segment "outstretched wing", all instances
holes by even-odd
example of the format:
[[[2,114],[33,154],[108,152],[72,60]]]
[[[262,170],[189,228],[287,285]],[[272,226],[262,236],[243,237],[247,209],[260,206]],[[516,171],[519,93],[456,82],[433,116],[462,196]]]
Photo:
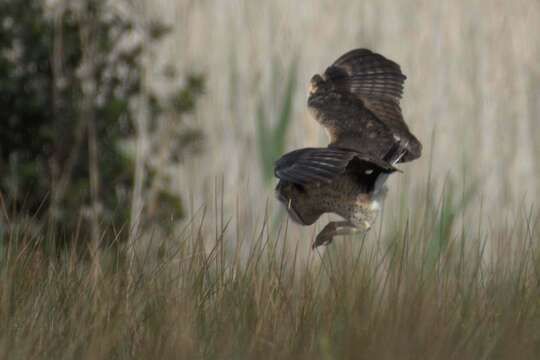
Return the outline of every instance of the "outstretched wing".
[[[420,156],[421,150],[421,143],[412,135],[403,119],[399,102],[403,92],[403,84],[406,78],[398,64],[366,49],[357,49],[344,54],[328,67],[322,77],[317,75],[312,80],[312,90],[308,101],[308,105],[314,113],[317,120],[328,129],[333,145],[356,149],[363,152],[368,152],[379,157],[385,155],[385,151],[396,142],[401,142],[407,153],[400,161],[408,161]]]
[[[359,98],[369,110],[373,112],[382,122],[394,128],[404,129],[408,130],[401,113],[399,102],[403,92],[403,84],[406,78],[398,64],[366,49],[357,49],[348,52],[340,57],[325,71],[324,76],[338,91],[352,94]]]
[[[353,167],[355,171],[372,173],[377,168],[377,173],[384,172],[394,172],[396,169],[386,161],[377,159],[367,154],[361,154],[355,151],[335,148],[304,148],[287,153],[277,160],[275,166],[275,176],[280,179],[297,184],[302,185],[313,183],[329,183],[337,176],[343,173],[349,168]]]

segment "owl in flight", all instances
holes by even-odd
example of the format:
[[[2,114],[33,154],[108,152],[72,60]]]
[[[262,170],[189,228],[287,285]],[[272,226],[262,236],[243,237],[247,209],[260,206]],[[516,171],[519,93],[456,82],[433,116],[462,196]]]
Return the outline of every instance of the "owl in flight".
[[[344,221],[334,221],[327,224],[317,236],[313,244],[313,248],[330,243],[334,236],[364,232],[370,229],[376,218],[387,190],[385,182],[389,175],[397,170],[394,166],[400,162],[408,162],[421,156],[422,145],[410,131],[402,116],[399,101],[402,95],[405,77],[398,64],[367,49],[355,49],[339,57],[322,75],[315,75],[311,78],[307,105],[312,115],[326,129],[331,143],[325,148],[304,148],[287,153],[275,162],[275,175],[279,180],[275,190],[277,198],[286,208],[292,220],[302,225],[312,225],[323,213],[334,213],[342,217]]]

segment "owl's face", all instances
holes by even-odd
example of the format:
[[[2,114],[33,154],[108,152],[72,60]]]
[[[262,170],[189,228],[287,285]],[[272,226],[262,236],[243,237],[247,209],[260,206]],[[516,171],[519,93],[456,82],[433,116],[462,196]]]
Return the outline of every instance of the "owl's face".
[[[300,185],[295,184],[284,181],[281,180],[276,187],[275,192],[277,198],[287,211],[293,221],[301,225],[311,225],[317,220],[322,213],[318,207],[317,204],[316,198],[307,193],[305,188]]]
[[[302,218],[298,213],[295,208],[295,204],[298,197],[299,191],[294,184],[280,181],[276,187],[275,192],[276,197],[280,202],[284,206],[292,220],[297,223],[302,225],[306,225],[305,221]]]

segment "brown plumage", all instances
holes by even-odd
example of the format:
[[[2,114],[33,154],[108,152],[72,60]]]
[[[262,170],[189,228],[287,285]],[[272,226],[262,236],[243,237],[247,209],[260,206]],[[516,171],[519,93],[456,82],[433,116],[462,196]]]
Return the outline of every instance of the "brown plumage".
[[[280,179],[276,189],[276,196],[286,207],[292,220],[303,225],[311,225],[324,213],[337,213],[346,221],[331,222],[319,233],[314,243],[314,247],[332,242],[333,236],[368,230],[375,220],[386,192],[385,179],[396,170],[393,165],[418,158],[421,154],[422,145],[409,130],[403,119],[399,103],[402,94],[405,77],[396,63],[366,49],[355,49],[341,56],[322,75],[313,75],[310,84],[308,107],[316,120],[327,130],[331,141],[327,148],[306,148],[287,153],[275,163],[275,176]]]

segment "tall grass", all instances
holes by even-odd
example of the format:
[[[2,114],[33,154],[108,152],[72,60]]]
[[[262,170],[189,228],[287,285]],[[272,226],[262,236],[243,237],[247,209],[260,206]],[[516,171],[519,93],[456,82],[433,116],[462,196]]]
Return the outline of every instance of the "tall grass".
[[[540,257],[536,215],[525,211],[502,232],[478,226],[474,218],[465,219],[462,231],[451,225],[447,214],[460,206],[448,204],[456,194],[448,190],[441,195],[433,217],[440,220],[425,222],[419,209],[396,222],[386,221],[387,235],[338,239],[327,249],[302,255],[309,246],[310,238],[291,238],[290,225],[286,222],[275,228],[268,226],[268,214],[255,227],[255,232],[238,235],[237,244],[227,244],[225,234],[234,231],[229,224],[244,220],[232,218],[216,226],[204,215],[215,211],[227,219],[217,200],[215,209],[202,210],[188,222],[179,236],[171,239],[151,238],[136,253],[135,261],[130,265],[121,246],[103,247],[83,259],[71,247],[54,256],[46,253],[43,244],[48,239],[24,229],[11,234],[0,260],[0,357],[8,359],[61,358],[116,359],[134,358],[237,359],[347,359],[464,359],[505,358],[536,359],[540,354]],[[491,242],[491,253],[487,262],[486,242]],[[438,239],[437,253],[432,250],[434,239]]]

